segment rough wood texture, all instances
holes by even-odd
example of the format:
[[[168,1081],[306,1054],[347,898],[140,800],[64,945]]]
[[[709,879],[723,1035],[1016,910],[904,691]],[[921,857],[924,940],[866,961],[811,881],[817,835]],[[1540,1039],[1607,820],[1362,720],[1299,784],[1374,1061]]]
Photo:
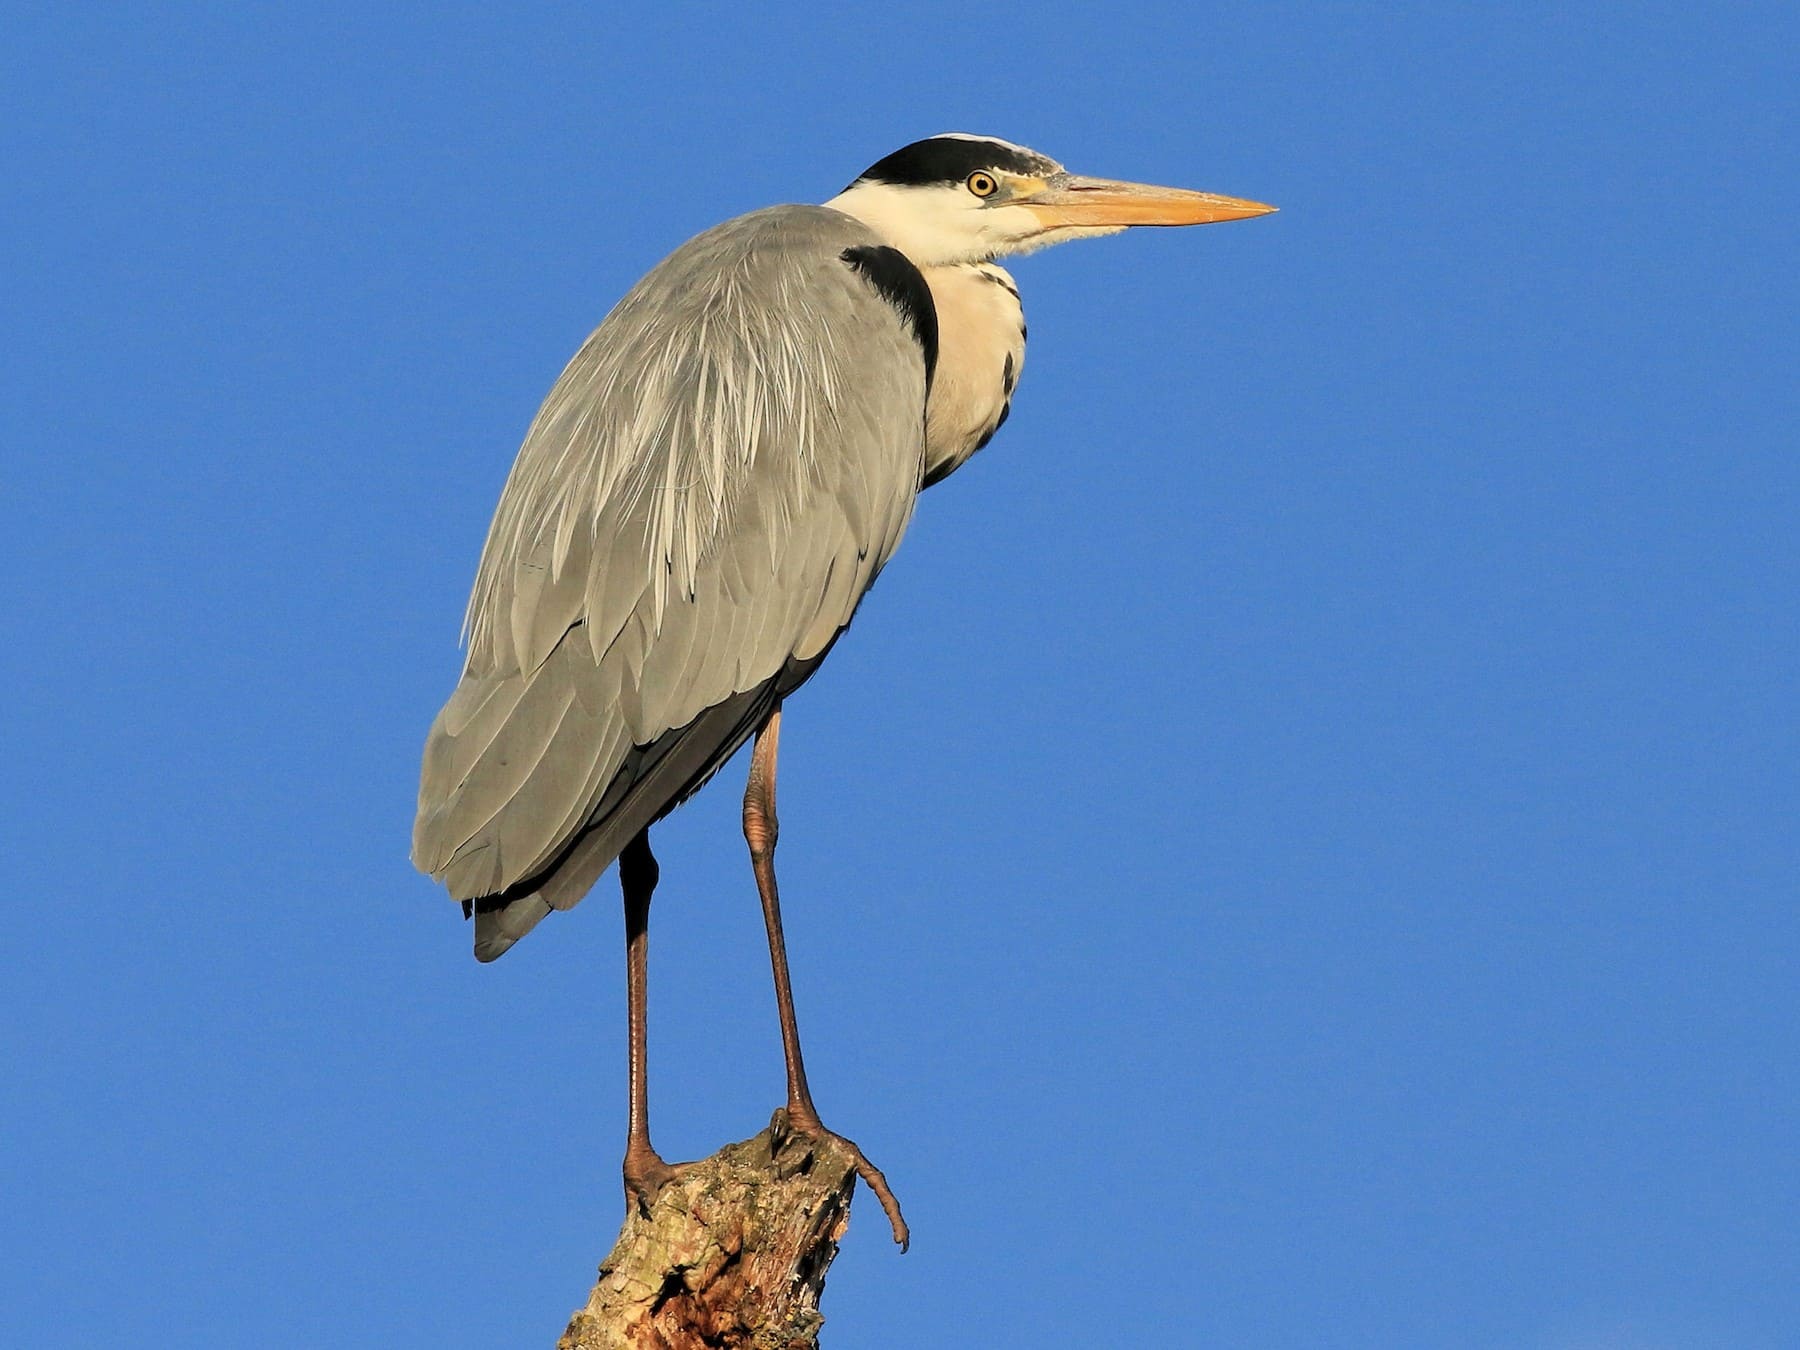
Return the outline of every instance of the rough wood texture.
[[[825,1275],[846,1225],[855,1173],[853,1159],[829,1141],[817,1144],[788,1132],[785,1111],[777,1111],[767,1131],[688,1166],[660,1192],[648,1216],[632,1208],[584,1308],[577,1312],[558,1343],[558,1350],[815,1350],[823,1319],[818,1310]]]

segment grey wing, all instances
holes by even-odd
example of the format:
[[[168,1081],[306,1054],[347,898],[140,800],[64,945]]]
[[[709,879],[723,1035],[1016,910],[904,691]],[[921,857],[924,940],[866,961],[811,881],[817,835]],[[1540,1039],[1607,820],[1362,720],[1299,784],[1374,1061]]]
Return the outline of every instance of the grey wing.
[[[920,484],[927,375],[924,354],[905,321],[840,255],[875,242],[865,226],[826,208],[780,207],[738,218],[690,241],[643,279],[596,330],[562,373],[528,432],[491,527],[468,612],[466,672],[426,741],[413,859],[477,911],[477,954],[491,960],[551,909],[573,906],[635,834],[693,790],[754,732],[773,704],[813,671],[900,540]]]

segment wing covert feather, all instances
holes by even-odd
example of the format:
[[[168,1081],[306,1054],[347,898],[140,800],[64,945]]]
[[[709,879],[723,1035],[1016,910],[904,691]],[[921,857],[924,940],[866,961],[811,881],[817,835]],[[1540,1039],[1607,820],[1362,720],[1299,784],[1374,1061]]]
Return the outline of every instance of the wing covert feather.
[[[458,899],[497,894],[543,874],[550,904],[571,905],[593,880],[552,882],[559,868],[603,869],[630,835],[599,848],[628,825],[633,833],[695,786],[750,733],[744,719],[804,677],[845,626],[906,527],[922,474],[926,377],[922,353],[905,320],[840,257],[845,249],[877,242],[864,225],[827,208],[779,207],[741,217],[691,240],[634,287],[569,362],[529,429],[491,526],[465,624],[470,649],[463,679],[428,739],[413,852],[419,866],[445,879]]]

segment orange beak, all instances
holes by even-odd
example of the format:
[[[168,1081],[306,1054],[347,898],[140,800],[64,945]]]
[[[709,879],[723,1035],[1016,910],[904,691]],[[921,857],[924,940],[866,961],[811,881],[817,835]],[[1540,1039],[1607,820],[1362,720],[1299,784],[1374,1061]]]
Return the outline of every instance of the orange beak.
[[[1046,229],[1071,227],[1182,226],[1250,218],[1274,212],[1274,206],[1231,197],[1182,189],[1071,175],[1058,175],[1044,190],[1022,199],[1019,204],[1034,212]]]

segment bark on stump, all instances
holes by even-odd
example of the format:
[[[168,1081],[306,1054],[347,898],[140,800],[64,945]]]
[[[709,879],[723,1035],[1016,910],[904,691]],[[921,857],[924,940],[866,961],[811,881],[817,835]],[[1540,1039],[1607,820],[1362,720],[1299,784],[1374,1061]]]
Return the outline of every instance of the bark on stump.
[[[648,1216],[632,1207],[585,1306],[573,1316],[556,1350],[817,1350],[817,1334],[824,1321],[818,1309],[825,1276],[847,1222],[855,1175],[853,1159],[828,1140],[818,1144],[789,1132],[784,1111],[777,1111],[767,1130],[689,1166],[661,1190]]]

